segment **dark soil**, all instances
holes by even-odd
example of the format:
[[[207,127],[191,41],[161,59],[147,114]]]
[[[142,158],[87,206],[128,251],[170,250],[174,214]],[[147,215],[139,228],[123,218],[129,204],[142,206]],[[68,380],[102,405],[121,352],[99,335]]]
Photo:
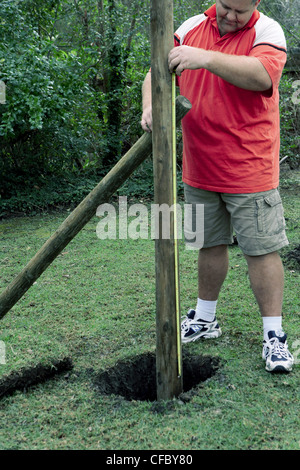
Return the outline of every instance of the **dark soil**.
[[[104,395],[118,395],[130,401],[135,400],[156,401],[156,358],[155,353],[147,353],[125,361],[120,361],[113,367],[97,374],[93,370],[94,382],[97,392]],[[25,392],[32,386],[43,383],[57,375],[73,369],[73,364],[71,359],[67,357],[53,362],[47,365],[42,364],[38,364],[32,367],[24,368],[17,372],[13,372],[6,376],[0,378],[0,398],[11,394],[18,390]],[[189,401],[194,394],[197,393],[197,386],[215,374],[219,366],[219,359],[210,356],[192,355],[183,352],[183,391],[179,398],[184,402]]]
[[[52,378],[58,374],[71,370],[74,367],[70,358],[64,358],[52,362],[46,365],[42,364],[38,364],[32,367],[24,368],[17,372],[13,372],[6,376],[0,379],[0,398],[11,394],[18,390],[25,391],[30,387],[44,382]]]
[[[133,400],[156,401],[156,358],[154,353],[148,353],[137,357],[127,361],[121,361],[111,368],[98,374],[94,382],[97,389],[102,395],[119,395],[130,401]],[[187,393],[202,382],[214,375],[219,365],[219,359],[208,356],[192,356],[185,353],[183,356],[183,392],[182,397],[183,401],[187,401],[189,397]]]

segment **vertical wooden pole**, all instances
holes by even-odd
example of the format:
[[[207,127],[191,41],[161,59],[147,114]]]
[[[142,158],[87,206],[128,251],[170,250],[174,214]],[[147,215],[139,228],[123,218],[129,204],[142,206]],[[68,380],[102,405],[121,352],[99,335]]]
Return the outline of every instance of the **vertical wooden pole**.
[[[154,181],[155,203],[159,205],[166,204],[170,208],[174,201],[172,171],[173,167],[172,156],[172,77],[168,68],[168,54],[173,46],[173,0],[152,0],[151,11],[151,66],[152,88],[152,109],[153,113],[152,140],[154,168]],[[182,391],[182,378],[179,374],[178,361],[181,361],[181,353],[178,349],[177,332],[176,303],[175,247],[174,238],[174,219],[171,220],[170,229],[170,237],[163,240],[162,224],[169,222],[160,218],[159,236],[156,240],[156,330],[157,343],[156,354],[157,400],[166,400],[178,396]]]

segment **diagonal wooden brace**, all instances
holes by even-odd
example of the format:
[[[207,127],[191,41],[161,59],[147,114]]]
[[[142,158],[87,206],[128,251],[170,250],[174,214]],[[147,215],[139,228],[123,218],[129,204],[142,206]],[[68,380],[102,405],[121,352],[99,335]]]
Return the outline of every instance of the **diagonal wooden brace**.
[[[75,209],[41,248],[17,276],[0,295],[0,318],[4,317],[6,313],[10,310],[69,243],[96,213],[97,207],[108,200],[142,162],[152,154],[152,135],[148,133],[144,133],[141,137]],[[191,108],[190,102],[184,96],[178,96],[176,100],[176,115],[178,124]]]

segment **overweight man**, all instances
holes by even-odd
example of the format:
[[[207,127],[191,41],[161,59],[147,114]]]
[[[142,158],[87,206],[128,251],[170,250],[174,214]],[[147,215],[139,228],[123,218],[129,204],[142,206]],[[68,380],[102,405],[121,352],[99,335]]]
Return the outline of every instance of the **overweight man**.
[[[282,309],[284,282],[284,271],[278,251],[288,243],[281,199],[278,191],[280,135],[279,122],[279,83],[286,60],[286,41],[281,27],[277,22],[258,11],[259,0],[218,0],[208,10],[187,20],[179,27],[174,36],[175,47],[170,51],[168,59],[170,73],[176,70],[177,82],[181,92],[192,104],[192,110],[182,119],[183,141],[183,163],[182,174],[186,202],[194,206],[201,203],[204,207],[204,245],[199,247],[198,270],[198,297],[194,309],[189,310],[181,325],[182,343],[209,338],[218,338],[222,333],[216,318],[217,302],[228,269],[228,245],[232,243],[234,233],[247,261],[251,286],[257,301],[263,323],[262,354],[266,370],[270,372],[288,372],[292,370],[294,358],[288,350],[287,337],[282,326]],[[143,111],[141,123],[143,130],[152,131],[151,70],[147,75],[143,84]],[[186,233],[186,243],[190,238],[191,234]],[[190,221],[189,227],[198,226]]]

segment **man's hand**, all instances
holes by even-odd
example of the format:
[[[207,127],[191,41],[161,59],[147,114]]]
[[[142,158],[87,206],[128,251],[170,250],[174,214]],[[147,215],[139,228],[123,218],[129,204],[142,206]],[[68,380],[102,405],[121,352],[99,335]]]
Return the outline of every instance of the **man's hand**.
[[[180,76],[182,72],[186,69],[193,70],[203,68],[205,65],[205,60],[207,53],[207,51],[203,49],[187,46],[179,46],[172,49],[169,54],[168,59],[169,69],[171,73],[176,71],[176,75]]]
[[[147,132],[151,132],[152,130],[152,108],[153,107],[149,106],[148,107],[144,109],[142,116],[141,123],[142,129]]]

